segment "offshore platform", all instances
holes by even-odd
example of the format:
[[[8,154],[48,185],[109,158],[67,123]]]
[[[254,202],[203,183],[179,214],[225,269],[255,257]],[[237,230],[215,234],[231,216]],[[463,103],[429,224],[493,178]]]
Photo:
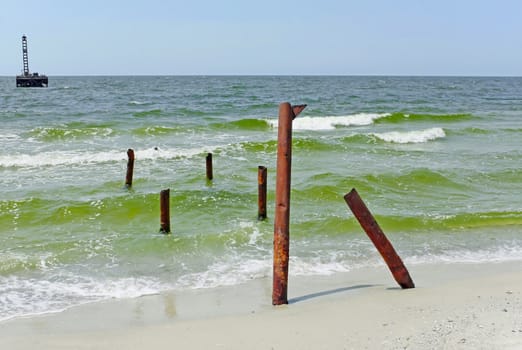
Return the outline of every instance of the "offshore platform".
[[[40,75],[37,73],[30,73],[29,68],[28,57],[27,42],[27,38],[24,34],[22,37],[23,69],[23,75],[16,75],[16,83],[17,87],[48,87],[48,77],[45,75]]]

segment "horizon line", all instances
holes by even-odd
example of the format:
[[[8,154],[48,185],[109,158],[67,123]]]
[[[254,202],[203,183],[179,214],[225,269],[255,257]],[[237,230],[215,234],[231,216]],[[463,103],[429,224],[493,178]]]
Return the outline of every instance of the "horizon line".
[[[54,75],[44,74],[49,77],[280,77],[360,77],[449,77],[476,78],[520,78],[522,75],[481,75],[447,74],[58,74]],[[15,78],[17,75],[0,75],[1,78]]]

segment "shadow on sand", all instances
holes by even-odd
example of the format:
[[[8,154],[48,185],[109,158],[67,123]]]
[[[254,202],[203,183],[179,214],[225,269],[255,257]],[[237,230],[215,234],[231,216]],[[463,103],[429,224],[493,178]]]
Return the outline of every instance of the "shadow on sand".
[[[338,288],[330,290],[314,293],[309,294],[289,299],[287,303],[291,304],[297,303],[316,298],[325,296],[344,292],[354,290],[373,287],[378,285],[372,284],[365,284],[361,285],[358,285],[347,287]]]

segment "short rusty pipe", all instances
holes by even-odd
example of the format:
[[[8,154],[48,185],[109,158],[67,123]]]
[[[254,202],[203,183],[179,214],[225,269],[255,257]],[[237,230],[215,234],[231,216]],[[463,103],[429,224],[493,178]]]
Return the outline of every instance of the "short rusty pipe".
[[[131,188],[132,186],[133,178],[133,174],[135,155],[133,149],[128,149],[127,151],[128,159],[126,176],[125,185],[126,188]]]
[[[291,173],[292,147],[292,121],[307,105],[302,105],[293,107],[287,102],[280,104],[279,112],[278,127],[277,163],[276,176],[276,197],[274,223],[274,232],[273,279],[272,305],[288,304],[287,290],[288,286],[289,250],[289,229],[290,207]]]
[[[170,189],[165,189],[160,192],[160,233],[167,234],[171,233],[170,224]]]
[[[370,239],[381,255],[389,268],[395,280],[403,289],[414,288],[415,285],[401,259],[390,242],[387,238],[371,213],[364,203],[355,189],[352,189],[344,198],[349,207]]]
[[[262,221],[267,218],[267,201],[266,203],[267,195],[267,168],[263,166],[259,166],[258,169],[258,220]]]
[[[208,153],[206,157],[206,176],[208,181],[212,181],[213,179],[213,166],[212,153]]]

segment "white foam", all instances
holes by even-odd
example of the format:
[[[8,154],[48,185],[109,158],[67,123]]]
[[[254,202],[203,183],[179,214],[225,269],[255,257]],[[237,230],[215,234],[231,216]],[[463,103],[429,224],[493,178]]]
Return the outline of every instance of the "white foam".
[[[428,129],[415,131],[397,132],[376,133],[370,134],[377,138],[386,142],[399,143],[403,144],[408,143],[426,143],[426,142],[445,137],[446,135],[442,128],[432,128]]]
[[[113,298],[132,298],[144,295],[155,294],[169,287],[152,278],[124,278],[112,280],[99,281],[89,278],[82,278],[70,275],[66,276],[62,273],[59,281],[52,277],[46,280],[38,279],[25,279],[14,276],[0,277],[0,321],[15,317],[62,311],[70,307],[90,302]]]
[[[349,264],[348,262],[336,261],[331,260],[329,261],[321,261],[321,258],[316,257],[308,260],[291,257],[290,261],[289,270],[292,275],[300,275],[304,276],[311,275],[331,275],[335,273],[342,272],[346,272],[353,268],[353,264]]]
[[[334,116],[312,117],[298,117],[293,122],[293,130],[333,130],[337,127],[358,126],[370,125],[374,123],[375,120],[391,116],[390,113],[360,113],[356,114],[343,116]],[[267,121],[272,127],[278,127],[278,119],[271,119]]]
[[[15,317],[61,311],[80,304],[112,298],[130,298],[158,293],[167,290],[175,290],[209,288],[238,285],[250,280],[271,277],[273,260],[270,253],[260,249],[237,255],[237,251],[230,255],[217,259],[199,271],[189,271],[185,274],[176,278],[174,284],[170,278],[163,281],[158,278],[148,276],[117,278],[101,278],[78,276],[62,271],[56,275],[43,278],[23,278],[14,276],[0,277],[0,321]],[[316,251],[313,257],[290,256],[290,275],[294,276],[329,275],[351,271],[357,268],[379,266],[385,264],[369,244],[368,250],[359,251],[355,254],[346,254],[345,250]],[[406,265],[418,264],[463,263],[475,263],[513,261],[520,261],[522,256],[521,246],[517,241],[499,246],[472,251],[459,249],[434,252],[431,248],[427,251],[417,255],[402,254]]]
[[[191,289],[214,288],[224,286],[228,286],[240,284],[253,279],[265,277],[270,274],[272,261],[271,259],[243,259],[239,256],[229,258],[228,261],[220,261],[212,264],[204,271],[187,274],[178,279],[178,288],[187,289]]]
[[[86,136],[90,136],[107,137],[113,134],[113,129],[105,127],[106,128],[95,127],[97,128],[79,129],[68,129],[64,127],[62,130],[63,132],[63,137],[78,137],[82,135]],[[48,136],[53,134],[57,129],[53,127],[39,127],[30,131],[36,134],[35,138],[29,138],[32,140],[40,138],[44,138]]]
[[[60,151],[46,152],[34,154],[24,154],[0,156],[0,167],[34,167],[83,164],[123,161],[127,160],[127,156],[126,151],[114,150],[102,152],[70,151]],[[180,149],[170,149],[152,148],[140,150],[135,150],[135,155],[136,159],[148,160],[155,159],[169,159],[183,157],[189,158],[212,150],[207,147]]]
[[[146,160],[155,159],[169,159],[183,157],[188,158],[210,151],[212,151],[207,148],[199,147],[200,148],[178,149],[172,149],[152,148],[141,150],[137,150],[135,153],[137,159],[148,159]]]
[[[459,249],[451,250],[445,249],[444,251],[436,252],[430,252],[428,251],[418,255],[413,255],[407,256],[404,260],[406,264],[422,264],[455,263],[480,263],[503,262],[522,261],[522,247],[519,242],[515,241],[511,242],[507,242],[501,245],[488,248],[484,248],[476,250]]]
[[[270,251],[266,251],[261,247],[256,247],[256,252],[257,258],[246,254],[236,254],[230,255],[211,264],[201,271],[188,273],[178,278],[176,288],[185,289],[204,289],[241,284],[253,279],[265,278],[271,275],[273,266],[273,262]],[[291,256],[289,266],[291,275],[329,275],[340,272],[346,272],[358,266],[366,266],[369,261],[362,261],[358,263],[353,260],[339,260],[339,256],[338,252],[329,252],[312,257],[301,257]],[[375,256],[371,263],[373,264],[378,260]]]
[[[50,166],[102,162],[112,161],[126,159],[126,153],[115,151],[93,153],[89,152],[67,151],[55,151],[51,152],[46,152],[35,154],[26,154],[14,155],[0,156],[0,166],[9,167],[29,167]]]

